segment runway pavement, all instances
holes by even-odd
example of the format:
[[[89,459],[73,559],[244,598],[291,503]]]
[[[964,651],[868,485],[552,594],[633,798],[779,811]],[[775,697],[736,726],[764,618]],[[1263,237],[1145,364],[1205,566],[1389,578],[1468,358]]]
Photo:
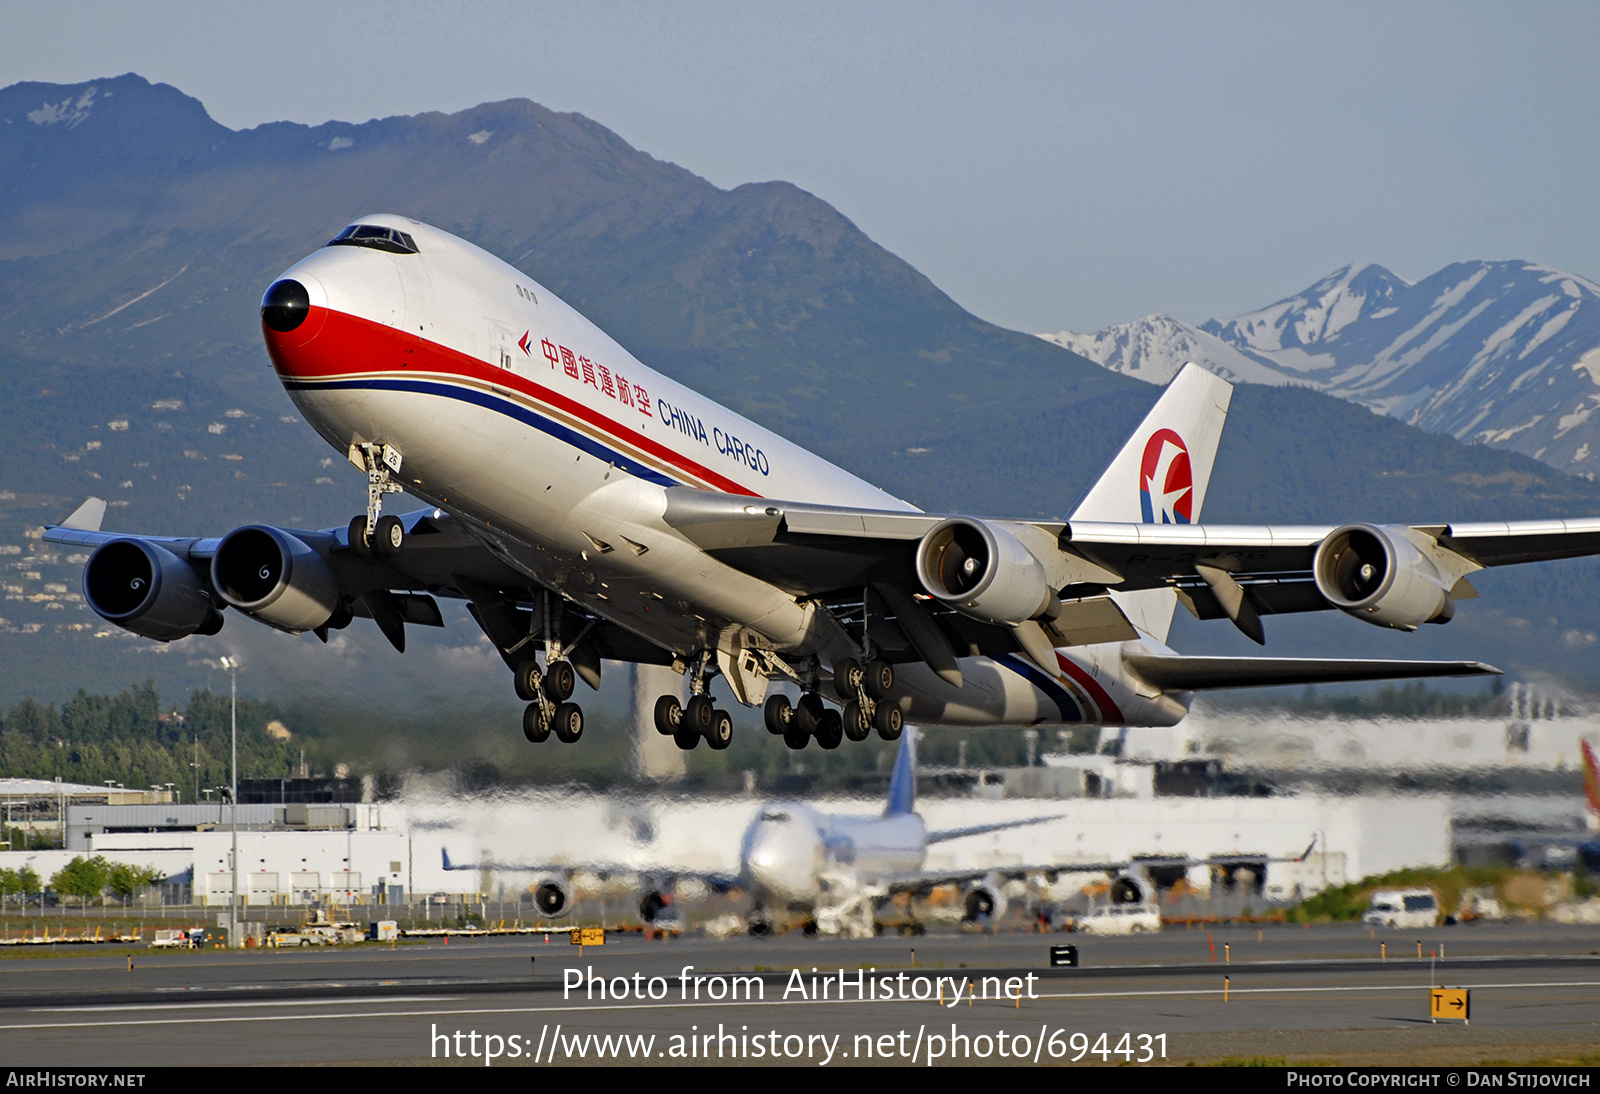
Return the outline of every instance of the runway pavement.
[[[130,1067],[170,1064],[427,1064],[511,1067],[574,1064],[759,1063],[967,1065],[1168,1063],[1257,1055],[1333,1063],[1466,1064],[1600,1055],[1600,933],[1591,927],[1476,924],[1421,932],[1371,932],[1366,928],[1174,930],[1143,937],[936,934],[857,941],[817,938],[648,941],[629,935],[581,951],[563,936],[285,951],[134,952],[132,956],[81,951],[0,960],[0,1057],[12,1064]],[[1433,1024],[1426,1015],[1431,984],[1472,988],[1471,1021]],[[1078,968],[1050,968],[1050,945],[1078,945]]]

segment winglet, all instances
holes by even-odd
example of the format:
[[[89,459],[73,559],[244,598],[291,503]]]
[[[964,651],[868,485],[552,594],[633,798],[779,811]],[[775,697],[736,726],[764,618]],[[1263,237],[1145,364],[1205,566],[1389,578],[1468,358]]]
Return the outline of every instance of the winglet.
[[[91,496],[60,523],[59,527],[76,530],[99,532],[108,506],[105,500]]]
[[[916,753],[915,744],[917,728],[907,725],[904,731],[889,785],[887,802],[885,816],[913,813],[915,805]]]
[[[457,868],[452,863],[449,856],[447,848],[441,847],[442,863],[444,871],[451,871]]]

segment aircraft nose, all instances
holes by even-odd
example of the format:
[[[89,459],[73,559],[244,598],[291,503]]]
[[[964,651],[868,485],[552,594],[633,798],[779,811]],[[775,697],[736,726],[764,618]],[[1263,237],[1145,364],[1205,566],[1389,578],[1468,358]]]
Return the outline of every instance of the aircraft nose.
[[[262,322],[271,330],[281,333],[288,333],[300,327],[310,313],[310,296],[304,285],[294,279],[284,278],[273,283],[264,295],[261,306]]]

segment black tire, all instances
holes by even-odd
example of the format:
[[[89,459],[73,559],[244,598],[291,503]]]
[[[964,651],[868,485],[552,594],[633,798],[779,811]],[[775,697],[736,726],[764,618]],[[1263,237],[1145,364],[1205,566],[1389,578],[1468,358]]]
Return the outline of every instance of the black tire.
[[[702,738],[702,734],[696,731],[685,721],[675,732],[673,736],[677,747],[683,751],[690,751],[696,748]]]
[[[542,704],[535,702],[529,704],[524,711],[523,720],[523,729],[525,737],[530,743],[539,744],[545,742],[550,735],[551,730],[544,718]]]
[[[822,699],[814,692],[802,697],[795,711],[792,725],[802,731],[807,738],[814,735],[817,726],[826,709]]]
[[[794,716],[794,709],[786,695],[780,693],[769,696],[764,705],[764,720],[769,734],[782,735],[787,729]]]
[[[365,514],[352,518],[348,528],[349,550],[360,557],[369,557],[371,552],[366,533],[366,525],[367,519]]]
[[[789,749],[796,751],[803,750],[812,736],[801,728],[797,720],[783,735],[784,742]]]
[[[544,675],[543,687],[546,695],[552,702],[564,703],[570,698],[575,688],[576,674],[570,663],[563,661],[553,661],[547,665]]]
[[[657,731],[664,736],[674,736],[683,719],[683,708],[677,697],[672,695],[662,695],[657,699],[654,710],[654,718]]]
[[[871,662],[866,668],[863,686],[870,697],[880,702],[888,698],[892,692],[894,684],[894,667],[886,661],[879,659]]]
[[[833,750],[838,748],[844,738],[844,730],[842,718],[837,710],[828,709],[820,720],[815,736],[818,743],[824,750]]]
[[[392,515],[382,517],[378,520],[371,543],[372,554],[379,557],[395,557],[400,553],[404,545],[405,536],[404,527],[398,517]]]
[[[716,709],[713,713],[712,724],[706,735],[706,739],[711,748],[718,751],[727,749],[731,743],[733,731],[733,726],[731,716],[727,711]]]
[[[581,738],[583,731],[583,714],[578,704],[564,703],[557,707],[553,721],[553,729],[558,739],[564,743],[575,743]]]
[[[859,742],[867,739],[870,734],[872,726],[859,701],[852,700],[844,708],[842,715],[843,732],[845,737],[853,742]]]
[[[540,674],[537,662],[530,660],[520,662],[513,670],[514,688],[518,698],[526,702],[534,702],[540,698],[538,682]]]
[[[843,658],[833,664],[834,690],[842,700],[851,700],[857,698],[863,681],[863,672],[858,662],[852,658]]]
[[[879,735],[884,741],[897,741],[903,733],[904,716],[899,707],[885,702],[878,705],[873,721]]]
[[[683,725],[687,726],[696,734],[704,736],[709,733],[715,710],[713,700],[707,695],[693,695],[684,708]]]

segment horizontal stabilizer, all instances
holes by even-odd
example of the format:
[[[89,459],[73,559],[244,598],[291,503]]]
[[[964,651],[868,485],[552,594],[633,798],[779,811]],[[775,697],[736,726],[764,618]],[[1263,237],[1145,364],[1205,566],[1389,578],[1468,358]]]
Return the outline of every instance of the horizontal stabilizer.
[[[1477,661],[1439,661],[1177,656],[1131,654],[1124,659],[1128,668],[1155,687],[1171,690],[1195,691],[1212,689],[1456,676],[1499,675],[1501,670]]]

